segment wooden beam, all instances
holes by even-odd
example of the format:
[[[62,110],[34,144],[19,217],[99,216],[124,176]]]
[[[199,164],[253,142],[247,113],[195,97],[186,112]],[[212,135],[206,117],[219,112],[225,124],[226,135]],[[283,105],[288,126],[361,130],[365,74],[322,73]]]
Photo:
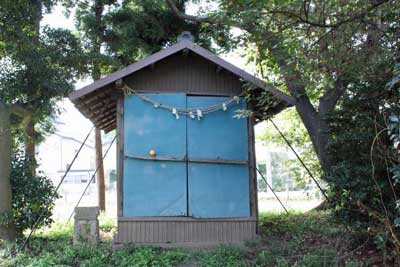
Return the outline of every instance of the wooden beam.
[[[129,158],[143,160],[164,161],[176,161],[180,162],[184,161],[198,163],[204,163],[225,164],[246,164],[249,162],[246,160],[228,160],[218,159],[198,158],[189,158],[183,157],[179,158],[173,157],[161,157],[141,156],[125,155],[126,158]]]
[[[107,97],[105,96],[107,95],[103,92],[104,93],[99,93],[92,96],[88,96],[83,100],[80,101],[81,105],[91,105],[92,103],[96,103],[99,99]]]
[[[253,117],[249,117],[247,120],[248,124],[248,148],[249,170],[249,174],[250,206],[250,212],[251,216],[255,216],[258,221],[258,200],[257,177],[256,165],[255,148],[255,141],[254,126],[255,122]],[[248,104],[248,109],[254,108],[252,104]],[[259,232],[258,225],[257,223],[256,231]]]
[[[105,122],[101,124],[100,122],[99,127],[103,129],[104,129],[106,128],[113,123],[117,122],[116,121],[116,120],[114,117],[113,119],[106,121]]]
[[[90,108],[89,107],[83,108],[83,107],[80,109],[86,109],[87,112],[92,116],[97,116],[97,114],[103,113],[110,109],[110,108],[115,107],[115,103],[109,103],[107,104],[103,104],[105,105],[101,108],[94,110],[90,110]]]
[[[99,124],[99,128],[104,129],[108,129],[106,128],[111,127],[111,125],[116,123],[116,122],[114,119],[113,121],[109,121],[109,122],[103,124]]]
[[[112,103],[114,104],[112,100],[108,98],[109,99],[102,99],[97,103],[91,106],[87,105],[87,107],[91,110],[96,111],[98,107],[104,107],[104,106],[109,104]]]
[[[107,112],[109,111],[101,113],[95,114],[93,114],[93,118],[98,121],[101,122],[102,122],[106,119],[109,119],[111,116],[111,118],[116,116],[116,112]],[[116,111],[114,107],[113,109],[115,111]],[[109,110],[111,110],[110,108]]]
[[[110,111],[105,112],[95,118],[100,119],[102,119],[112,114],[115,115],[116,113],[116,108],[115,106],[110,109],[108,110]]]
[[[113,124],[105,129],[104,130],[105,133],[107,133],[115,129],[116,129],[116,123]]]
[[[97,124],[95,125],[103,129],[107,127],[108,125],[114,121],[115,121],[114,117],[109,117],[106,119],[101,120],[103,121],[98,121],[94,122]]]
[[[141,156],[125,155],[125,158],[137,159],[142,160],[162,161],[168,161],[181,162],[186,161],[186,158],[184,157],[179,158],[173,157],[161,157]]]
[[[124,84],[124,82],[122,78],[115,81],[115,87],[117,90],[121,90]]]
[[[122,95],[117,101],[117,114],[116,118],[117,120],[116,124],[117,144],[116,154],[117,163],[116,167],[117,177],[117,213],[118,217],[123,217],[123,186],[124,152],[124,120],[123,122],[124,116],[124,98]]]
[[[223,164],[235,164],[244,165],[248,164],[248,161],[246,160],[230,160],[216,159],[198,158],[188,158],[188,162],[202,163],[206,163]]]

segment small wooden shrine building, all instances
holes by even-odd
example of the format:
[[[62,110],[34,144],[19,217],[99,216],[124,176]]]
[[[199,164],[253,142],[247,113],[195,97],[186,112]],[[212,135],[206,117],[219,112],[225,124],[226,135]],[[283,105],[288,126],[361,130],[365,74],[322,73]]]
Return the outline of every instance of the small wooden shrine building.
[[[254,144],[254,125],[257,117],[237,118],[238,111],[250,109],[259,113],[277,113],[288,105],[283,94],[275,91],[276,105],[266,110],[257,110],[257,103],[246,101],[244,85],[251,84],[253,88],[250,93],[254,96],[274,90],[260,80],[195,44],[190,34],[183,32],[178,43],[114,73],[70,94],[70,98],[77,108],[98,127],[107,132],[116,129],[117,139],[117,193],[118,227],[114,242],[118,244],[134,243],[147,244],[162,244],[171,243],[182,245],[197,243],[225,243],[238,242],[255,238],[257,233],[257,185]]]

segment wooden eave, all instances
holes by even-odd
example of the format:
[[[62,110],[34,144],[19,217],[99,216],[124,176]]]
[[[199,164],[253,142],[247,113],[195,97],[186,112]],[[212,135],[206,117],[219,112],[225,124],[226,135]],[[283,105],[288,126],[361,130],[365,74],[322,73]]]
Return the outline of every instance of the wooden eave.
[[[160,51],[142,60],[132,64],[122,69],[108,75],[78,90],[72,92],[68,97],[74,104],[87,118],[93,122],[95,126],[107,132],[116,128],[116,106],[117,94],[122,93],[116,89],[115,82],[172,55],[183,50],[189,50],[214,63],[218,66],[253,84],[262,90],[266,90],[281,100],[279,111],[283,108],[294,104],[293,98],[287,95],[254,76],[233,65],[207,50],[187,40],[182,40],[176,44]]]

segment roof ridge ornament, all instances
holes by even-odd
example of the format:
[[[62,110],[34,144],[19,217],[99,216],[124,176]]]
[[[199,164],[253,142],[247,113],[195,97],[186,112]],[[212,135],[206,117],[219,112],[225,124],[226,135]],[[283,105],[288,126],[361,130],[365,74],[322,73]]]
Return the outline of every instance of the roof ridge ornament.
[[[185,31],[183,32],[179,35],[177,41],[178,39],[178,43],[179,42],[186,40],[192,42],[194,42],[194,37],[191,33],[190,31]]]

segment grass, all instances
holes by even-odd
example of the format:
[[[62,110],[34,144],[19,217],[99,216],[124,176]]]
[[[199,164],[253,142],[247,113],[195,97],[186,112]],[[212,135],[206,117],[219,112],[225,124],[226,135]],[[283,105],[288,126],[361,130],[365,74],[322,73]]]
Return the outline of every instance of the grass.
[[[80,266],[85,267],[122,266],[145,267],[172,266],[227,267],[268,266],[287,267],[291,266],[302,267],[321,267],[340,266],[351,267],[372,266],[374,257],[366,257],[365,255],[379,256],[374,249],[372,255],[366,247],[356,248],[361,244],[351,240],[363,239],[349,232],[345,228],[333,223],[329,218],[329,214],[313,212],[303,214],[292,212],[288,215],[275,213],[265,213],[260,215],[260,239],[245,243],[245,247],[220,246],[211,250],[198,251],[179,249],[162,249],[155,247],[129,247],[123,250],[113,251],[111,239],[115,230],[115,221],[100,217],[102,243],[97,247],[85,245],[72,247],[72,225],[54,224],[51,229],[42,230],[36,233],[27,248],[21,253],[14,253],[15,247],[0,247],[0,266],[30,266],[34,267],[61,266]]]

